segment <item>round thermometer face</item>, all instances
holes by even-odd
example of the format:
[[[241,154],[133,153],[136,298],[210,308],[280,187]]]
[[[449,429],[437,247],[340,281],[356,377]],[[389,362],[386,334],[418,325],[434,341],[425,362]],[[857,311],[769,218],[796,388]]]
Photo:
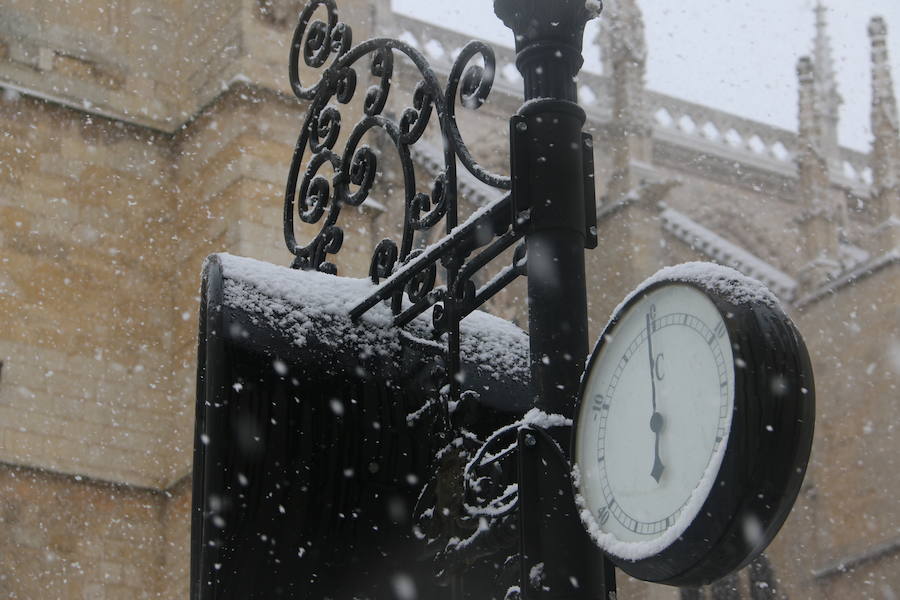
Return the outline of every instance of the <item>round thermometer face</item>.
[[[704,292],[684,283],[670,282],[647,291],[629,302],[604,334],[590,364],[577,420],[574,454],[580,477],[578,485],[583,501],[607,542],[601,544],[607,551],[624,558],[638,559],[665,549],[689,526],[709,493],[718,472],[730,430],[735,392],[733,351],[723,316]]]

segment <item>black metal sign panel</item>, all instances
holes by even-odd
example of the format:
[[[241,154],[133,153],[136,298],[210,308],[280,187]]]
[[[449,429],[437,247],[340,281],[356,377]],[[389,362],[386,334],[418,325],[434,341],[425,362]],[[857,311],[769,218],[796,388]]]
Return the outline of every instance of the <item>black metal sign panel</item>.
[[[440,578],[435,579],[434,554],[412,517],[425,489],[432,503],[435,485],[428,485],[437,468],[435,455],[454,441],[445,439],[436,397],[440,397],[442,351],[433,344],[394,327],[397,345],[387,344],[389,353],[372,347],[372,337],[361,331],[357,340],[334,345],[323,330],[332,316],[309,328],[301,346],[292,327],[272,328],[272,312],[257,301],[252,307],[229,291],[244,285],[229,280],[222,258],[212,257],[205,269],[200,333],[194,469],[191,599],[316,598],[392,597],[397,588],[413,586],[421,597],[441,597]],[[468,431],[487,433],[524,411],[526,380],[468,360],[466,367],[467,385],[480,390],[480,398],[467,411]],[[498,590],[490,561],[468,576],[471,598]],[[297,311],[299,307],[284,307],[284,298],[272,298],[273,310]],[[281,269],[300,278],[304,274]]]

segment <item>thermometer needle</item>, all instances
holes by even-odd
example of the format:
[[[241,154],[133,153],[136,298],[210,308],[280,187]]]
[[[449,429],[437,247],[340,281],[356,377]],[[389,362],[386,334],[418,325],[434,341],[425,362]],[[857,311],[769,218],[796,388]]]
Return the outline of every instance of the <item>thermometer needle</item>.
[[[664,467],[659,455],[659,445],[660,435],[663,425],[663,419],[661,414],[657,411],[656,398],[654,364],[652,346],[652,321],[650,313],[646,314],[647,331],[650,380],[651,378],[652,402],[652,406],[653,412],[650,419],[650,429],[655,434],[654,453],[654,463],[651,470],[651,475],[658,484]]]

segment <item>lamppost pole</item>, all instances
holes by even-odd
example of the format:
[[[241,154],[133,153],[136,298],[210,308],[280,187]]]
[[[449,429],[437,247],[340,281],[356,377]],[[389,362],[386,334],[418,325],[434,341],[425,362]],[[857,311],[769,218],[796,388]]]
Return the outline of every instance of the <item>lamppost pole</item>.
[[[588,346],[584,248],[596,246],[593,171],[590,138],[582,132],[586,114],[577,103],[576,77],[583,63],[582,42],[585,23],[597,13],[582,0],[494,0],[495,13],[516,35],[517,67],[523,76],[525,102],[511,121],[511,170],[514,217],[521,217],[514,226],[527,221],[526,231],[530,353],[534,406],[548,413],[572,418]],[[520,434],[520,486],[522,542],[521,592],[525,598],[606,598],[615,587],[611,567],[588,540],[576,515],[567,473],[568,436],[555,439],[563,456],[537,431]]]
[[[586,230],[583,126],[586,114],[577,103],[576,78],[583,61],[581,50],[584,26],[590,15],[583,0],[495,0],[495,12],[516,35],[516,64],[523,77],[525,102],[514,117],[511,129],[513,196],[516,212],[530,211],[530,224],[526,233],[531,368],[536,396],[535,405],[546,412],[572,416],[577,386],[588,350],[584,254]]]

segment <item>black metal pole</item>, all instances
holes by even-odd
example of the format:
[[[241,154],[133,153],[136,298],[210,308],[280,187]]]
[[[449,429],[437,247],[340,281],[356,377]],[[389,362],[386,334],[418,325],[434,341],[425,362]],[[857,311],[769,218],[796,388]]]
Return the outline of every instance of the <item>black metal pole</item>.
[[[584,27],[591,15],[583,0],[494,0],[494,11],[515,34],[518,68],[524,79],[525,102],[511,122],[511,144],[514,217],[528,214],[526,235],[530,348],[534,405],[543,411],[572,417],[588,347],[584,250],[586,243],[585,152],[582,130],[586,115],[577,102],[576,78],[584,60],[581,53]],[[520,485],[522,536],[522,594],[524,598],[556,599],[609,598],[616,587],[610,566],[581,529],[568,483],[568,435],[556,440],[564,454],[557,461],[528,435],[520,440]]]
[[[526,235],[531,369],[536,395],[535,406],[547,412],[572,416],[578,384],[588,350],[586,293],[584,268],[585,222],[582,135],[585,113],[577,103],[576,78],[583,61],[581,51],[584,26],[590,15],[583,0],[494,0],[495,12],[516,35],[517,66],[524,79],[525,102],[513,120],[512,133],[513,159],[512,170],[514,203],[516,212],[530,210],[530,224]]]

